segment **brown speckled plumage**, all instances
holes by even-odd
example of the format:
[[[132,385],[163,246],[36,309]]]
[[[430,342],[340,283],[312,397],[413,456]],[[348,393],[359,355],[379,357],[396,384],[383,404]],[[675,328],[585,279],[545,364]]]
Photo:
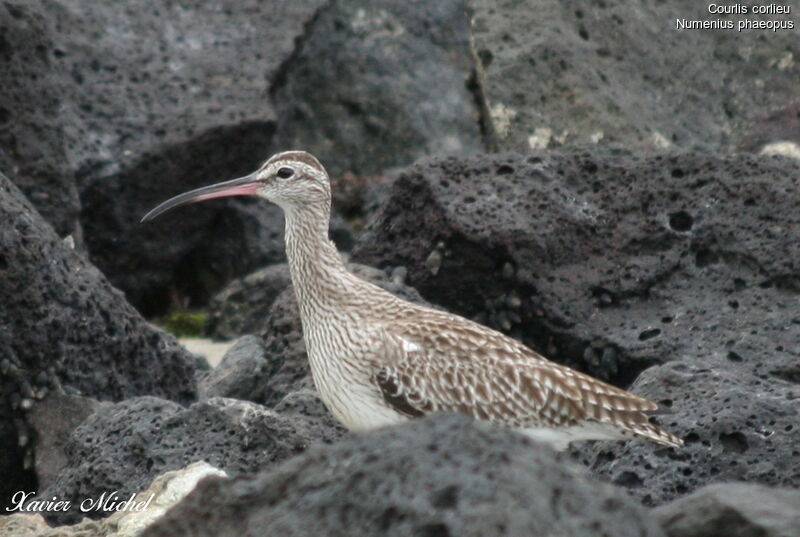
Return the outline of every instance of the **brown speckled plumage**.
[[[328,175],[316,158],[302,151],[278,153],[248,178],[258,184],[255,194],[281,205],[286,215],[286,249],[314,381],[328,409],[351,430],[365,430],[440,411],[462,412],[479,419],[519,429],[560,449],[575,440],[640,437],[671,446],[680,446],[683,441],[650,422],[647,414],[657,409],[655,403],[550,361],[511,338],[459,316],[406,302],[348,272],[328,235],[331,196]],[[177,204],[207,198],[206,188],[178,197],[179,203],[166,202],[150,214],[158,214]]]

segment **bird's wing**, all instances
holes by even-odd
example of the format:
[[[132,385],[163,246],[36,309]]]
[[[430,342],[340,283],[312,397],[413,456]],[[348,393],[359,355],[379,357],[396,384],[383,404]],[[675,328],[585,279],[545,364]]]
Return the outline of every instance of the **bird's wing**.
[[[387,324],[382,327],[374,378],[386,402],[399,412],[412,417],[438,411],[452,411],[469,414],[478,419],[521,428],[542,426],[561,427],[591,421],[622,425],[618,422],[648,424],[645,412],[656,410],[657,404],[588,376],[547,360],[523,345],[501,334],[461,318],[453,317],[439,321],[428,319],[424,322]]]

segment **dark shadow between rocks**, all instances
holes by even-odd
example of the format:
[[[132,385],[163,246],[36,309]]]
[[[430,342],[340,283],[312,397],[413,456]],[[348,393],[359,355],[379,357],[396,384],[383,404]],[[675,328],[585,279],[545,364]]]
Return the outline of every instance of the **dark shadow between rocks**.
[[[274,131],[272,121],[252,121],[234,126],[214,129],[186,143],[172,145],[162,152],[145,156],[125,170],[106,174],[103,179],[95,179],[82,190],[83,209],[81,215],[91,259],[115,285],[125,291],[128,300],[147,316],[163,313],[174,301],[183,302],[182,306],[205,302],[226,280],[262,265],[283,259],[282,216],[278,208],[255,200],[233,199],[180,209],[146,225],[139,225],[140,218],[156,204],[176,194],[201,186],[243,175],[255,169],[266,156],[265,152]],[[100,175],[96,171],[84,170],[83,174]]]

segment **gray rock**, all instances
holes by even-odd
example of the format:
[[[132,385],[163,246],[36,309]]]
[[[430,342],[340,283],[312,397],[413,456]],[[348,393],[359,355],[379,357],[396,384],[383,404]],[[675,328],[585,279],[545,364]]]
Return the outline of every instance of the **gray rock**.
[[[218,366],[212,369],[208,373],[200,382],[198,386],[201,398],[222,397],[258,402],[264,399],[263,392],[273,371],[266,354],[266,350],[261,339],[255,336],[249,335],[242,337],[226,352]]]
[[[225,480],[211,478],[200,483],[196,491],[147,530],[146,537],[191,535],[195,536],[316,535],[339,536],[494,536],[546,535],[595,536],[603,534],[618,536],[659,536],[664,534],[646,511],[617,488],[593,480],[585,470],[555,457],[553,452],[517,434],[497,429],[456,416],[438,416],[407,425],[380,430],[326,447],[313,448],[301,456],[253,478]]]
[[[373,175],[359,175],[349,172],[331,176],[332,200],[332,205],[335,211],[343,217],[352,227],[356,234],[362,230],[365,223],[373,213],[377,211],[387,198],[397,170],[393,170],[385,174]],[[346,251],[352,250],[353,244]]]
[[[460,0],[415,5],[394,2],[246,0],[229,9],[195,0],[178,4],[131,0],[123,8],[105,3],[90,7],[81,0],[11,0],[2,11],[10,29],[5,38],[3,103],[0,107],[0,162],[63,234],[73,233],[80,247],[82,232],[93,261],[139,310],[149,316],[164,313],[175,300],[182,306],[203,304],[230,279],[284,259],[282,216],[277,208],[250,200],[226,200],[182,210],[146,227],[137,224],[144,213],[169,195],[250,172],[271,153],[294,144],[317,151],[332,170],[377,173],[432,152],[463,153],[483,148],[475,98],[467,82],[474,82],[467,20]],[[331,234],[345,250],[352,241],[349,227],[337,219]]]
[[[15,383],[22,398],[35,398],[38,392],[56,382],[96,398],[113,400],[143,394],[160,395],[184,402],[195,398],[192,357],[171,336],[147,323],[125,300],[122,294],[110,285],[100,272],[61,240],[24,197],[4,176],[0,175],[0,218],[4,223],[0,232],[0,296],[0,330],[2,337],[3,376]]]
[[[598,475],[624,487],[647,505],[660,504],[678,498],[707,484],[732,481],[743,481],[775,486],[800,487],[800,450],[800,428],[796,419],[800,412],[800,391],[795,384],[773,378],[759,378],[743,367],[708,359],[701,361],[679,360],[645,370],[631,389],[671,410],[670,414],[659,416],[659,422],[686,441],[683,447],[676,450],[657,448],[640,443],[604,443],[572,449]]]
[[[143,530],[193,490],[199,481],[211,475],[218,477],[227,477],[225,473],[200,460],[179,470],[171,471],[157,477],[148,489],[141,491],[134,497],[122,498],[109,492],[104,499],[89,499],[99,503],[110,498],[109,506],[118,506],[123,507],[104,520],[94,520],[86,518],[74,525],[53,527],[49,526],[41,515],[23,511],[0,517],[0,536],[5,537],[139,537]],[[32,503],[28,502],[25,507],[32,507]]]
[[[0,408],[0,430],[9,435],[0,457],[0,474],[15,477],[24,465],[32,469],[33,432],[26,423],[25,412],[49,392],[62,386],[65,390],[104,400],[117,400],[141,394],[153,394],[184,402],[195,398],[192,358],[172,337],[147,323],[85,258],[63,242],[14,185],[0,173],[0,284]],[[26,482],[21,476],[16,481],[1,479],[0,491],[3,500]],[[21,460],[20,445],[30,454],[27,463]]]
[[[741,483],[729,483],[705,487],[686,497],[655,509],[651,513],[664,529],[669,537],[715,537],[719,536],[740,537],[800,537],[800,490],[775,489],[757,485]]]
[[[271,306],[279,294],[292,283],[287,263],[273,264],[230,282],[224,289],[214,296],[209,305],[209,314],[206,332],[213,338],[230,339],[246,334],[256,333],[263,327]]]
[[[35,435],[35,466],[38,488],[46,488],[54,482],[59,472],[68,462],[66,450],[71,434],[83,421],[103,404],[92,398],[71,395],[58,391],[53,391],[40,402],[33,406],[27,416],[27,421]]]
[[[645,367],[684,356],[721,358],[723,363],[740,364],[758,376],[796,383],[800,335],[796,302],[800,284],[800,243],[796,239],[794,216],[800,209],[800,199],[787,193],[795,190],[800,163],[785,158],[740,156],[720,158],[691,154],[638,158],[598,150],[575,153],[548,153],[525,157],[513,154],[430,160],[408,168],[394,184],[390,199],[363,232],[353,252],[353,260],[381,268],[404,266],[408,269],[407,282],[430,301],[511,334],[551,358],[620,385],[628,385]],[[442,262],[435,275],[428,262],[437,251]]]
[[[313,388],[313,381],[310,374],[307,355],[303,339],[301,322],[293,288],[290,286],[281,293],[273,303],[260,332],[267,352],[267,359],[272,367],[272,372],[265,388],[262,404],[270,406],[274,405],[290,392]],[[407,300],[419,303],[426,303],[412,287],[390,281],[384,272],[374,268],[357,264],[348,264],[348,268],[356,274]]]
[[[333,440],[341,434],[341,429],[329,429],[325,420],[296,414],[284,416],[255,404],[231,399],[213,398],[185,408],[173,402],[151,397],[131,399],[99,409],[73,432],[68,450],[69,464],[63,468],[55,482],[40,492],[40,497],[72,500],[76,507],[82,498],[98,498],[103,492],[118,491],[119,497],[125,497],[146,487],[154,477],[167,471],[181,468],[191,462],[203,460],[231,474],[251,473],[299,453],[313,443]],[[83,516],[77,509],[66,513],[44,513],[50,523],[75,522]],[[94,518],[111,514],[93,512],[88,514]]]
[[[316,389],[300,389],[289,393],[274,406],[274,411],[284,416],[298,416],[302,420],[309,420],[317,421],[322,424],[323,438],[326,442],[334,441],[344,437],[349,433],[333,416],[323,403]]]
[[[76,148],[81,147],[81,138],[74,128],[80,124],[75,111],[63,105],[64,96],[71,93],[74,82],[59,59],[64,54],[53,34],[45,30],[50,15],[40,0],[8,0],[0,10],[0,28],[2,28],[2,83],[0,89],[0,169],[17,185],[60,236],[73,235],[80,247],[81,230],[78,221],[80,206],[74,175],[75,171],[72,156]]]
[[[289,393],[301,389],[313,389],[314,387],[310,374],[307,355],[303,339],[301,322],[293,288],[289,287],[283,291],[273,303],[271,307],[263,328],[259,334],[263,341],[269,363],[273,366],[268,382],[264,387],[262,404],[273,406]]]
[[[423,156],[433,154],[469,154],[484,150],[478,108],[472,86],[474,66],[469,47],[470,33],[463,0],[442,0],[435,2],[399,2],[395,0],[339,0],[328,4],[310,24],[293,57],[270,92],[273,104],[283,121],[278,124],[273,145],[275,149],[294,147],[306,148],[320,158],[334,176],[348,171],[358,175],[382,173],[393,167],[406,165]]]
[[[169,304],[170,293],[191,300],[204,300],[227,279],[283,258],[281,216],[277,208],[233,200],[187,211],[159,222],[160,226],[138,227],[139,218],[158,201],[189,188],[251,172],[266,156],[277,118],[264,94],[294,50],[296,39],[325,0],[279,1],[246,0],[229,9],[195,0],[178,4],[131,0],[122,8],[105,2],[92,7],[81,0],[57,0],[43,5],[36,0],[9,2],[9,26],[20,26],[11,47],[18,52],[20,69],[8,71],[11,88],[22,88],[12,102],[25,102],[21,112],[12,112],[7,138],[15,138],[21,153],[10,161],[23,164],[40,186],[25,191],[46,194],[50,201],[38,203],[45,208],[64,204],[62,219],[77,213],[74,182],[60,186],[61,175],[76,181],[82,204],[81,219],[92,259],[115,285],[127,292],[130,301],[148,314],[162,312]],[[14,145],[4,144],[12,158]],[[26,63],[28,46],[33,61]]]
[[[380,267],[407,266],[409,282],[428,300],[507,332],[550,358],[626,388],[645,369],[634,390],[675,412],[658,418],[664,426],[687,440],[687,447],[674,451],[636,442],[600,445],[580,454],[588,464],[648,503],[662,503],[714,481],[734,479],[797,487],[798,441],[800,330],[798,307],[800,252],[795,215],[800,214],[800,198],[794,195],[800,163],[788,159],[742,156],[719,158],[691,154],[643,158],[597,152],[539,154],[527,157],[509,154],[463,159],[432,160],[409,168],[397,181],[389,201],[365,231],[352,253],[355,260]],[[436,252],[441,262],[435,275],[429,261]],[[667,364],[661,369],[648,370],[654,364]]]
[[[786,21],[790,16],[752,14],[719,16],[708,13],[708,4],[689,0],[632,3],[622,0],[562,2],[555,0],[469,0],[474,51],[477,58],[481,91],[499,149],[524,151],[563,146],[606,144],[620,145],[641,152],[674,148],[726,153],[743,149],[757,149],[765,143],[785,139],[800,142],[797,117],[796,30],[676,30],[677,20]]]
[[[21,491],[32,492],[36,490],[37,484],[37,477],[34,465],[34,452],[30,447],[32,433],[19,414],[18,410],[10,408],[4,400],[0,406],[0,474],[3,478],[0,482],[0,508],[10,506],[13,495]],[[26,444],[21,447],[20,442],[21,437],[25,439]]]

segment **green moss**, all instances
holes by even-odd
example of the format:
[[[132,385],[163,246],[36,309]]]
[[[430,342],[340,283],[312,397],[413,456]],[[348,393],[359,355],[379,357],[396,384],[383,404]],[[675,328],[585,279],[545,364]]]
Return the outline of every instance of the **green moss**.
[[[163,317],[156,319],[155,323],[167,331],[178,337],[203,337],[205,324],[208,316],[207,312],[200,312],[178,311],[169,314]]]

